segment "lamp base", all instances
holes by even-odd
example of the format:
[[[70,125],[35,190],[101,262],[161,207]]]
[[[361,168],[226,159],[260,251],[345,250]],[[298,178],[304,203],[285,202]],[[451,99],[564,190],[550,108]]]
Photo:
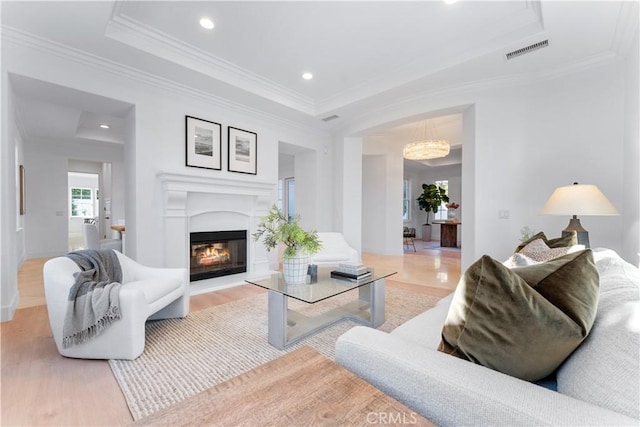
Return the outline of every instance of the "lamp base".
[[[575,233],[577,241],[577,244],[585,245],[585,249],[590,247],[589,240],[589,236],[588,231],[583,228],[579,220],[575,214],[570,221],[568,225],[562,232],[563,237],[571,235]]]

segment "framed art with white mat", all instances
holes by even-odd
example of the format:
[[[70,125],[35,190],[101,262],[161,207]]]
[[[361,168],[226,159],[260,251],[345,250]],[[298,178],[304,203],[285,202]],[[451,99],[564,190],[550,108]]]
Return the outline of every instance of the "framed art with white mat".
[[[188,116],[186,116],[186,131],[185,135],[186,139],[186,166],[218,170],[221,170],[221,125],[217,123]]]
[[[232,172],[251,174],[257,174],[257,134],[253,132],[248,131],[229,126],[228,129],[228,170]]]

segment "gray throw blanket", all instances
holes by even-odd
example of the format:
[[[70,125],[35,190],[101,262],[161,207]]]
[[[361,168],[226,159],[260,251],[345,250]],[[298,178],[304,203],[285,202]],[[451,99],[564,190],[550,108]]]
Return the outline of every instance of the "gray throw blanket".
[[[82,250],[67,254],[68,257],[78,264],[82,271],[74,273],[75,282],[69,292],[67,309],[63,329],[63,347],[68,348],[73,345],[83,343],[99,335],[113,322],[120,318],[119,291],[121,287],[122,275],[121,267],[116,254],[113,250]]]

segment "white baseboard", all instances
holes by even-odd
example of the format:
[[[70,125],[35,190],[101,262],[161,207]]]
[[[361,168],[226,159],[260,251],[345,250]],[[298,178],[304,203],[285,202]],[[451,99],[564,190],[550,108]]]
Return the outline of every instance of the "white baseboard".
[[[212,292],[235,287],[245,285],[249,283],[243,282],[236,282],[234,283],[223,284],[215,286],[197,287],[194,288],[194,285],[190,285],[193,287],[190,290],[190,296],[193,296]]]

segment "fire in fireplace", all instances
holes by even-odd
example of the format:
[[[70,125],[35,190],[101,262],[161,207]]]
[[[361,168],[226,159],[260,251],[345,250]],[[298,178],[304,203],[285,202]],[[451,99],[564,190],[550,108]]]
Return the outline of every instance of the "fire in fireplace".
[[[190,234],[190,282],[234,274],[242,273],[247,271],[247,230],[235,230],[231,231],[197,232]]]

